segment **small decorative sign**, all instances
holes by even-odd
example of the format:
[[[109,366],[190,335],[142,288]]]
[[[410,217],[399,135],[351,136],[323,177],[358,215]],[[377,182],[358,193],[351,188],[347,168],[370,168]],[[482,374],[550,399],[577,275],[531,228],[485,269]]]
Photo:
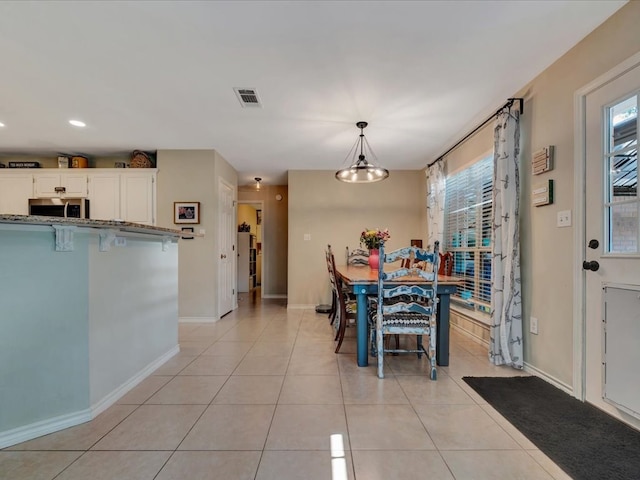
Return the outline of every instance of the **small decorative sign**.
[[[35,161],[22,161],[20,162],[9,162],[9,168],[38,168],[40,167],[40,163]]]
[[[194,228],[192,227],[182,227],[181,230],[183,232],[188,232],[192,233],[194,232]],[[195,238],[192,236],[184,236],[184,233],[183,236],[181,238],[184,240],[190,240]]]
[[[553,181],[554,180],[550,179],[545,183],[538,184],[533,186],[532,193],[532,199],[533,205],[537,207],[552,204],[553,202]]]
[[[542,174],[553,169],[553,162],[554,146],[549,146],[541,149],[533,153],[532,158],[532,171],[534,175]]]

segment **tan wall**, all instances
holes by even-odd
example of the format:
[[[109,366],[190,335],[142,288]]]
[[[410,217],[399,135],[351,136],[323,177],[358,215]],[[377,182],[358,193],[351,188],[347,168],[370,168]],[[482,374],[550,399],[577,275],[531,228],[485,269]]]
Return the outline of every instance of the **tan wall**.
[[[218,319],[218,299],[217,290],[218,282],[217,261],[217,206],[218,180],[221,176],[235,187],[237,183],[237,174],[229,164],[213,150],[158,150],[157,201],[157,225],[169,228],[181,228],[173,223],[173,201],[200,201],[200,224],[192,225],[197,233],[200,229],[205,229],[205,236],[179,242],[179,318],[184,319],[201,318],[203,322]]]
[[[248,186],[239,187],[238,196],[238,201],[255,202],[263,202],[261,237],[262,241],[262,266],[261,277],[264,297],[287,297],[288,231],[288,213],[289,195],[287,186],[272,186],[262,185],[260,191],[256,191],[254,187]],[[281,195],[283,200],[276,200],[276,195]]]
[[[573,311],[572,298],[574,283],[573,272],[574,228],[556,228],[557,211],[574,209],[574,113],[573,104],[576,91],[640,50],[640,36],[637,29],[640,19],[640,2],[630,2],[518,93],[505,92],[505,98],[513,96],[525,98],[524,113],[521,124],[522,150],[522,188],[523,214],[521,220],[522,244],[523,304],[525,362],[568,385],[573,385]],[[477,159],[479,155],[493,148],[491,126],[449,155],[448,171],[452,171],[466,162]],[[555,145],[555,168],[550,172],[536,176],[531,176],[531,151],[549,145]],[[554,205],[541,207],[531,207],[531,187],[548,179],[554,179]],[[532,315],[539,320],[539,335],[529,335],[529,319]]]
[[[382,182],[371,184],[348,184],[337,181],[334,176],[335,171],[289,171],[289,266],[288,303],[290,307],[307,306],[330,303],[329,281],[324,255],[327,244],[331,244],[337,264],[344,263],[344,253],[347,246],[353,248],[358,246],[361,232],[366,228],[388,228],[392,234],[387,246],[393,249],[409,245],[411,239],[421,239],[426,243],[426,180],[423,171],[392,171],[389,178]],[[309,241],[304,240],[305,233],[312,235]]]

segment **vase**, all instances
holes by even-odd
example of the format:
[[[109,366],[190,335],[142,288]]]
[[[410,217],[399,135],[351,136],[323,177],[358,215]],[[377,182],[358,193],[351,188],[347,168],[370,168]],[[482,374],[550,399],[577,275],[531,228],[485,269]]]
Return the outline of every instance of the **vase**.
[[[368,262],[371,269],[374,270],[378,270],[379,266],[379,250],[377,249],[370,249],[369,252]]]

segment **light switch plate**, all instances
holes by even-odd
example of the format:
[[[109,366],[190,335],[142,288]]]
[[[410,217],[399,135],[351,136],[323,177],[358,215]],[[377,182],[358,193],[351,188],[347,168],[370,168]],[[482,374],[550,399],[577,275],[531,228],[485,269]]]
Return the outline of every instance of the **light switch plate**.
[[[535,317],[530,317],[530,333],[537,335],[538,333],[538,319]]]
[[[304,241],[310,241],[311,239],[311,237],[310,233],[305,233],[303,239],[304,237]]]
[[[557,227],[570,227],[572,222],[571,215],[571,210],[562,210],[564,211],[559,211],[557,214]]]

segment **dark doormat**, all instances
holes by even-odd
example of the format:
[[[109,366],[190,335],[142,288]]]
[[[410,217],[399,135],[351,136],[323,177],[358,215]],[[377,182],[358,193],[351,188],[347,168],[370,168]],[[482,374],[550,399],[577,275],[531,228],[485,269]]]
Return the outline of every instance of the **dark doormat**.
[[[468,384],[533,443],[575,480],[640,480],[640,432],[615,419],[592,405],[581,402],[539,378],[532,377],[463,377],[464,381]]]

